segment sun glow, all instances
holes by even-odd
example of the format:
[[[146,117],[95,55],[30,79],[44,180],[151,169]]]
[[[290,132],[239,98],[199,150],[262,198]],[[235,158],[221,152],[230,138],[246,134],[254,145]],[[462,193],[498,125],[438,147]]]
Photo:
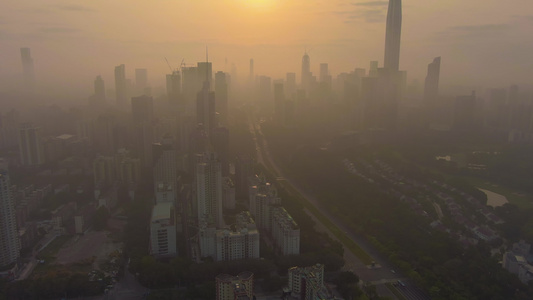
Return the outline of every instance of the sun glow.
[[[278,0],[242,0],[247,7],[258,10],[264,11],[268,11],[273,9],[278,5],[280,1]]]

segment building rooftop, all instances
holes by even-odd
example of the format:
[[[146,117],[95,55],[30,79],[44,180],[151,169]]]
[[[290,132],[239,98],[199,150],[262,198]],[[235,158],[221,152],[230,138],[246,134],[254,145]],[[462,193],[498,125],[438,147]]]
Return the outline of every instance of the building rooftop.
[[[170,203],[158,203],[153,207],[152,214],[152,219],[151,217],[152,222],[157,220],[161,220],[170,219],[171,217],[171,210],[174,204]]]

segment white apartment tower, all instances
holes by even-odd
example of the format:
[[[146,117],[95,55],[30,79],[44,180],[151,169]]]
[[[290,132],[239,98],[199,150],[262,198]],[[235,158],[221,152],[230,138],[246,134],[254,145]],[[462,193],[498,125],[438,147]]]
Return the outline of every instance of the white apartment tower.
[[[296,222],[292,218],[288,212],[282,207],[272,207],[272,212],[271,210],[272,218],[271,233],[280,253],[284,255],[300,254],[300,229]]]

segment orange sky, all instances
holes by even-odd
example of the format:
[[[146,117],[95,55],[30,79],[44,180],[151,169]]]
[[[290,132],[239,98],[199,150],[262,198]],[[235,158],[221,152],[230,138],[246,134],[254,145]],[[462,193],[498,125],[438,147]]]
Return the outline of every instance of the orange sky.
[[[108,86],[112,87],[114,66],[125,63],[128,77],[133,78],[134,68],[147,68],[152,86],[162,85],[165,73],[169,71],[164,58],[168,58],[173,67],[177,67],[182,59],[191,64],[205,59],[205,46],[209,46],[210,57],[216,70],[229,70],[232,63],[236,64],[239,76],[247,77],[249,59],[254,57],[256,74],[265,74],[278,78],[291,71],[299,74],[301,57],[305,49],[309,50],[313,72],[318,72],[318,63],[329,62],[332,75],[352,70],[357,67],[368,68],[369,60],[379,60],[382,65],[387,1],[345,0],[107,0],[76,1],[70,0],[3,0],[0,16],[0,79],[4,84],[12,82],[21,75],[20,47],[31,47],[38,81],[47,83],[80,87],[89,91],[95,76],[101,74]],[[428,63],[436,56],[442,56],[442,79],[444,83],[479,84],[505,86],[515,82],[521,84],[533,82],[533,41],[530,37],[533,29],[533,0],[513,0],[513,6],[499,0],[404,0],[401,58],[400,67],[408,71],[409,80],[418,79],[423,82]]]

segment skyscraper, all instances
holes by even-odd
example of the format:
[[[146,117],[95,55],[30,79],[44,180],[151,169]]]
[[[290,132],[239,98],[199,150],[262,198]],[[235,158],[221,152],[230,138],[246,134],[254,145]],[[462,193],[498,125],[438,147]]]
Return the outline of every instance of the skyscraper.
[[[254,80],[254,60],[252,59],[250,59],[249,72],[249,78],[250,84],[253,84]]]
[[[312,75],[310,69],[310,58],[306,51],[304,55],[302,58],[302,62],[301,81],[301,86],[304,90],[308,91],[310,87],[310,84]]]
[[[227,120],[228,114],[228,85],[226,73],[220,71],[215,74],[215,82],[216,108],[216,112],[218,112],[220,116],[219,122],[225,125]]]
[[[148,96],[140,96],[138,97],[132,97],[131,102],[133,121],[134,126],[142,125],[140,124],[144,123],[152,123],[153,119],[153,98]]]
[[[40,128],[34,126],[30,123],[23,123],[19,131],[19,145],[21,164],[25,166],[36,166],[41,165],[44,161],[43,157],[41,140],[39,132]]]
[[[440,72],[441,57],[435,57],[432,63],[428,64],[428,69],[426,79],[425,78],[424,99],[426,101],[435,101],[438,96],[438,92]]]
[[[122,64],[120,65],[115,67],[115,72],[114,70],[115,78],[115,83],[116,101],[116,105],[120,107],[125,107],[127,103],[127,82],[125,72],[125,66],[126,65]]]
[[[99,76],[101,75],[97,76],[94,82],[94,104],[100,106],[104,104],[106,99],[105,98],[105,85],[103,80],[101,76]]]
[[[199,223],[205,223],[209,226],[215,226],[217,229],[223,227],[222,210],[222,186],[221,165],[217,158],[215,153],[206,153],[201,157],[199,157],[199,162],[196,166],[196,184],[197,214]]]
[[[401,0],[389,0],[386,28],[385,53],[384,62],[384,68],[395,71],[399,70],[400,47],[401,35],[402,15],[402,11]]]
[[[181,76],[179,72],[180,71],[173,71],[172,74],[167,74],[166,77],[166,82],[167,96],[170,103],[174,104],[178,104],[180,99],[181,93]]]
[[[2,269],[15,263],[19,257],[20,253],[20,242],[17,229],[15,207],[14,199],[11,192],[11,186],[8,173],[7,162],[0,158],[0,268]]]
[[[20,49],[21,53],[21,56],[23,69],[23,73],[24,87],[28,89],[32,89],[34,86],[35,82],[34,65],[33,60],[31,56],[30,48],[22,48]]]

